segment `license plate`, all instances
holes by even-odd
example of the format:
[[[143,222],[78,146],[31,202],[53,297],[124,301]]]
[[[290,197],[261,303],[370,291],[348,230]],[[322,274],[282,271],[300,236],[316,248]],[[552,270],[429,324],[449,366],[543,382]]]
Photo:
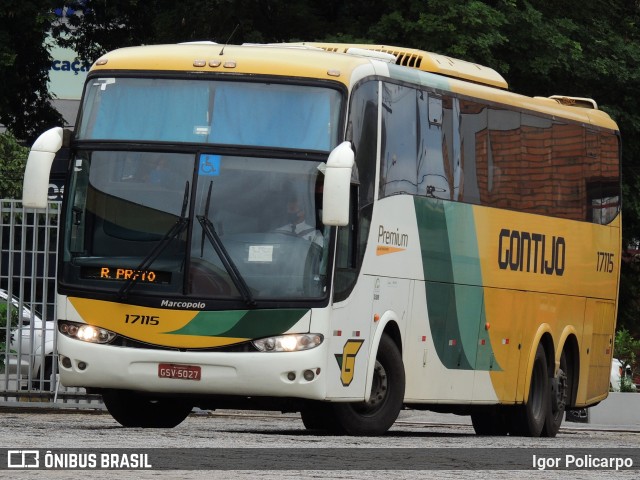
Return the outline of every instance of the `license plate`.
[[[201,366],[178,364],[167,364],[163,363],[158,365],[158,376],[161,378],[192,380],[199,381],[201,378]]]

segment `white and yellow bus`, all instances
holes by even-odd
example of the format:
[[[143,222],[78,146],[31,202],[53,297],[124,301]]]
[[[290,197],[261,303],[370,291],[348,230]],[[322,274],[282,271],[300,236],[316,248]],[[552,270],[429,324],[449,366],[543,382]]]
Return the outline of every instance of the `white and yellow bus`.
[[[606,398],[616,314],[621,240],[619,140],[618,126],[589,99],[569,97],[534,98],[510,93],[504,78],[489,68],[418,50],[371,45],[305,44],[226,46],[204,43],[117,49],[96,61],[88,75],[76,129],[70,138],[59,127],[44,133],[32,148],[25,175],[24,205],[38,208],[46,203],[48,168],[56,150],[67,141],[72,153],[66,187],[58,280],[57,336],[60,382],[102,394],[107,410],[124,426],[171,427],[182,422],[193,408],[244,408],[300,411],[305,427],[355,435],[379,435],[390,429],[403,407],[471,415],[477,434],[555,436],[566,410],[590,406]]]

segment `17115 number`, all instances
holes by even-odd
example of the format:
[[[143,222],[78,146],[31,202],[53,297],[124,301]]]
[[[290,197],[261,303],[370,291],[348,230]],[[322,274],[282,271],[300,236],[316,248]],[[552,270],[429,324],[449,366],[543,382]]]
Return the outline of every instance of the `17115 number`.
[[[614,269],[614,253],[607,252],[603,252],[597,251],[597,263],[596,268],[598,272],[612,273]]]

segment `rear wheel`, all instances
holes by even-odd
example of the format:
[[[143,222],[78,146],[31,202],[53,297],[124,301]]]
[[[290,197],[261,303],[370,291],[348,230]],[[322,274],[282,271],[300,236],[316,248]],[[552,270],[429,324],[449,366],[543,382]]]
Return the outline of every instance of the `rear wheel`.
[[[539,437],[543,430],[549,409],[550,403],[550,392],[548,371],[546,358],[544,349],[542,345],[538,345],[534,361],[531,377],[528,399],[525,404],[515,407],[513,414],[512,433],[520,436]]]
[[[357,403],[338,403],[332,404],[336,419],[344,433],[351,435],[379,435],[385,433],[395,422],[403,405],[405,389],[405,374],[401,354],[394,341],[387,334],[382,335],[376,358],[371,392],[368,401]]]
[[[547,413],[543,430],[542,435],[546,437],[555,437],[562,423],[567,405],[570,401],[571,375],[569,368],[564,350],[561,355],[559,369],[555,377],[550,380],[550,396],[549,409]]]
[[[182,399],[159,397],[149,397],[136,392],[115,389],[103,391],[102,395],[105,406],[114,419],[124,427],[159,428],[173,428],[185,420],[193,408],[192,404]]]

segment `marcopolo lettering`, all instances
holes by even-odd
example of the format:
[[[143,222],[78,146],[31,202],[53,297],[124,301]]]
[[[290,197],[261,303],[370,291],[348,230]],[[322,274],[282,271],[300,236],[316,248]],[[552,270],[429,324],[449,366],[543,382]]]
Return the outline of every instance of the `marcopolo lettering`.
[[[506,270],[562,276],[565,270],[566,250],[565,238],[560,236],[549,236],[544,234],[505,229],[500,230],[498,245],[498,264],[500,269]]]
[[[202,309],[206,308],[206,304],[203,302],[186,302],[174,301],[163,299],[161,302],[161,307],[166,307],[186,309]]]

